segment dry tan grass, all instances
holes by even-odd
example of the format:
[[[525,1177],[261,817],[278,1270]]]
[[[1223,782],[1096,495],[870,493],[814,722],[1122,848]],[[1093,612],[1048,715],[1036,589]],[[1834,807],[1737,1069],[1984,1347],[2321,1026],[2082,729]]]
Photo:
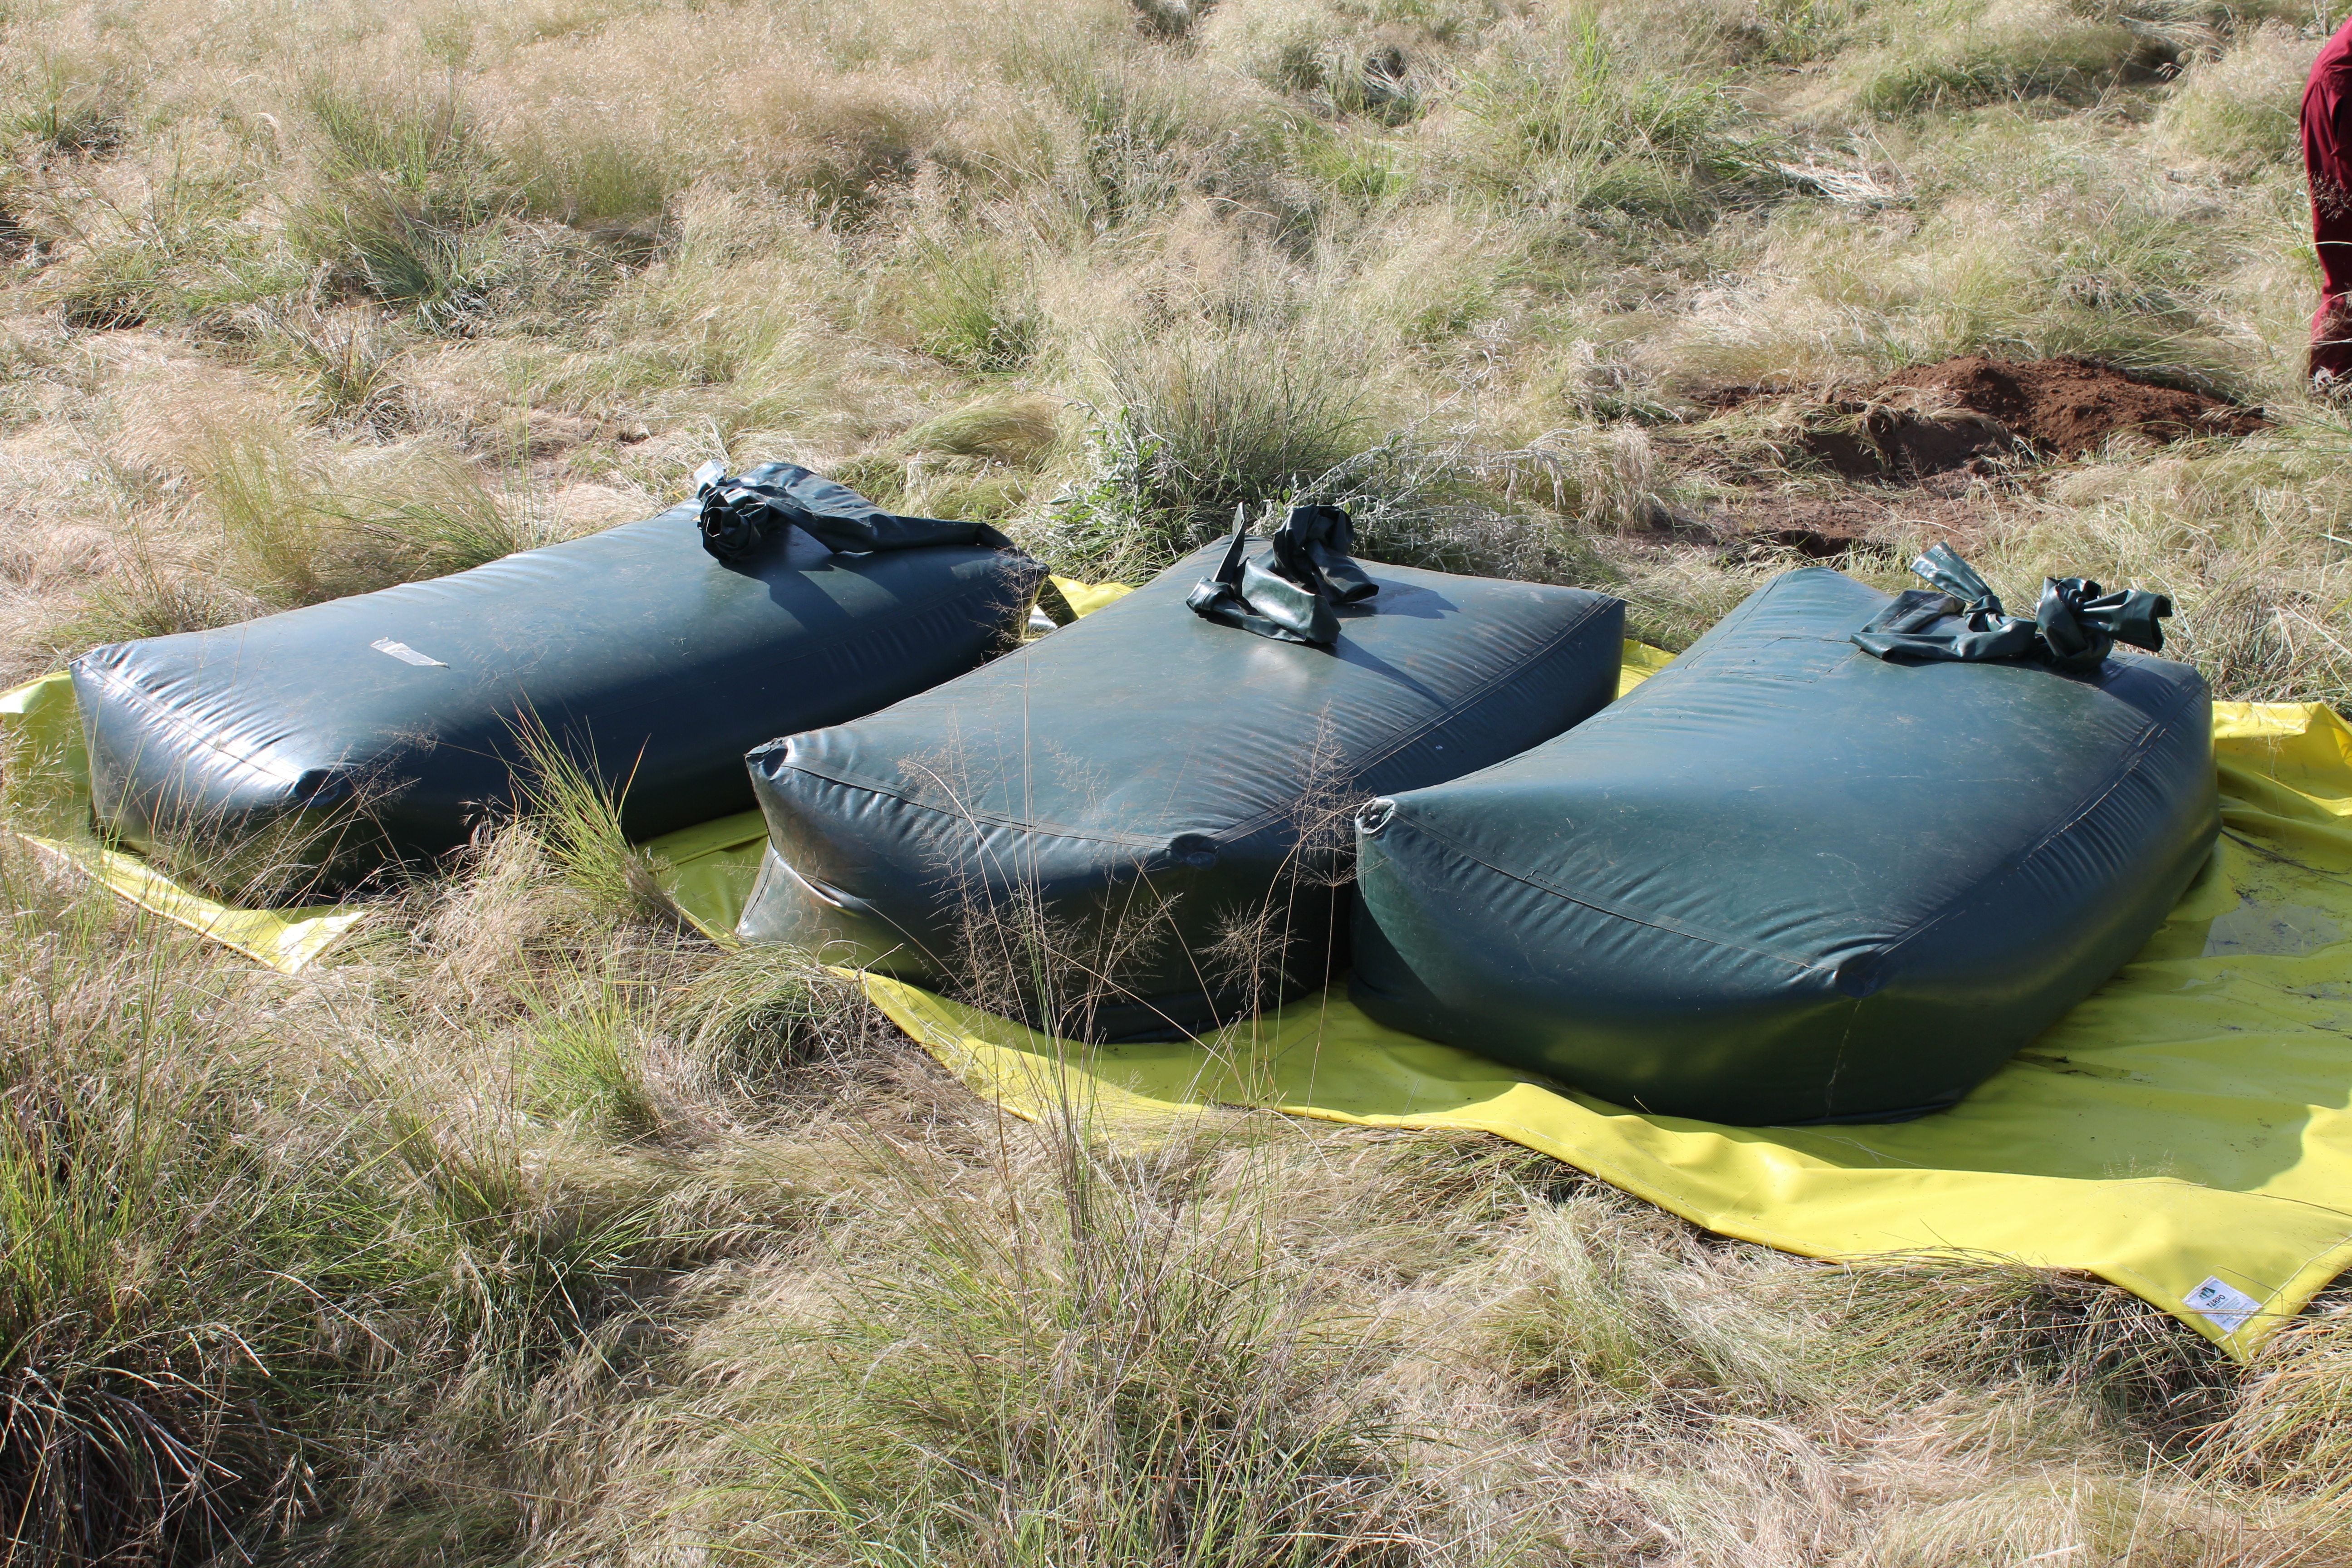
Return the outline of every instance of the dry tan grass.
[[[35,674],[94,641],[228,621],[595,528],[669,502],[704,457],[809,460],[908,507],[997,520],[1066,568],[1142,571],[1247,503],[1315,489],[1355,508],[1368,553],[1611,586],[1645,635],[1678,647],[1789,558],[1692,532],[1704,510],[1854,499],[1801,456],[1806,423],[1836,388],[1945,354],[2084,353],[2227,388],[2274,413],[2263,435],[2153,453],[2128,444],[1978,494],[1979,555],[2006,593],[2062,569],[2170,592],[2180,644],[2228,696],[2344,700],[2352,685],[2347,426],[2297,380],[2312,278],[2291,124],[2318,13],[2165,1],[1062,0],[1054,5],[529,0],[520,5],[26,0],[0,21],[0,682]],[[291,982],[229,963],[0,848],[0,1195],[11,1263],[0,1395],[106,1446],[105,1401],[143,1385],[159,1425],[224,1467],[192,1489],[131,1465],[112,1520],[64,1509],[20,1431],[0,1438],[16,1562],[565,1563],[1585,1564],[2333,1563],[2348,1561],[2342,1312],[2328,1308],[2241,1375],[2176,1325],[2105,1287],[2000,1270],[1832,1270],[1720,1241],[1499,1145],[1220,1116],[1146,1139],[1003,1121],[799,959],[721,952],[664,921],[590,804],[572,800],[385,904],[336,962]],[[1925,526],[1916,496],[1871,492],[1891,520],[1851,566],[1890,584]],[[1775,390],[1720,419],[1694,398],[1724,382]],[[159,1173],[128,1209],[93,1200],[128,1170]]]

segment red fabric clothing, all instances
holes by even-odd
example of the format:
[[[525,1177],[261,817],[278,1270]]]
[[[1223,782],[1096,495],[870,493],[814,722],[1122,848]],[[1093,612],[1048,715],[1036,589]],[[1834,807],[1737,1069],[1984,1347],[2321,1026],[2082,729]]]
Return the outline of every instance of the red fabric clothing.
[[[2314,375],[2325,371],[2352,378],[2352,19],[2325,44],[2312,68],[2302,108],[2301,136],[2313,204],[2315,241],[2323,271],[2323,296],[2314,318],[2309,369]]]

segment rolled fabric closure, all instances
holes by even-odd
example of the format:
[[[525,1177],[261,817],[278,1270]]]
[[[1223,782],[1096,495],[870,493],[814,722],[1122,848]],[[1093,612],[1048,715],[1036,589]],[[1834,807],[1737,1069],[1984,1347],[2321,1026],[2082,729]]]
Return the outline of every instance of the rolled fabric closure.
[[[769,538],[786,527],[796,527],[835,553],[867,553],[937,545],[977,545],[1010,550],[1013,542],[998,530],[979,522],[911,517],[887,513],[844,485],[794,464],[770,465],[772,482],[759,483],[727,473],[716,460],[704,464],[694,475],[702,547],[717,559],[732,564],[749,559]]]
[[[1377,594],[1377,586],[1352,559],[1352,519],[1344,509],[1320,504],[1296,506],[1270,540],[1269,564],[1245,557],[1247,527],[1237,507],[1235,529],[1217,572],[1196,585],[1186,600],[1187,606],[1205,619],[1278,640],[1329,647],[1339,634],[1335,606],[1358,603]]]
[[[1878,658],[1958,663],[2017,658],[2077,673],[2097,669],[2118,640],[2157,653],[2164,647],[2160,621],[2173,613],[2168,596],[2138,590],[2106,591],[2096,581],[2082,578],[2045,579],[2034,618],[2011,616],[1986,580],[1948,546],[1938,542],[1912,563],[1912,570],[1935,586],[1906,591],[1851,639],[1856,646]]]

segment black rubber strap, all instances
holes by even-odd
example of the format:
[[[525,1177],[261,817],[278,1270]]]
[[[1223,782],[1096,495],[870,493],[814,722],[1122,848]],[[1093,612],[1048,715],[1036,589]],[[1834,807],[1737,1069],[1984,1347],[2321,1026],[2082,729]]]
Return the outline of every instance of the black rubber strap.
[[[1937,662],[2021,660],[2080,673],[2097,668],[2117,640],[2155,652],[2164,647],[2160,621],[2173,613],[2166,595],[2137,590],[2109,592],[2093,579],[2045,579],[2033,618],[2011,616],[1984,578],[1945,544],[1937,543],[1911,564],[1913,572],[1934,585],[1931,590],[1906,590],[1852,638],[1855,645],[1880,658]]]
[[[983,545],[999,549],[1014,548],[1009,537],[983,523],[889,514],[845,486],[794,464],[772,465],[776,482],[758,483],[727,474],[716,461],[705,465],[695,476],[702,544],[709,553],[730,563],[747,559],[783,529],[794,526],[836,553],[865,553],[946,544]]]
[[[1296,506],[1270,541],[1272,548],[1265,560],[1246,559],[1247,526],[1237,510],[1235,529],[1217,572],[1196,585],[1187,599],[1187,606],[1205,619],[1271,638],[1328,647],[1339,635],[1336,606],[1358,603],[1377,594],[1377,586],[1352,559],[1352,520],[1343,509],[1321,505]]]

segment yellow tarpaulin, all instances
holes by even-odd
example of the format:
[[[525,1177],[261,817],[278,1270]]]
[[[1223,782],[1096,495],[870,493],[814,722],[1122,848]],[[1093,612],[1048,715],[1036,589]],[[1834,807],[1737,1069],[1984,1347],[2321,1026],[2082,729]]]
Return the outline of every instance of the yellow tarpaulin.
[[[2098,1274],[2159,1305],[2243,1356],[2352,1261],[2352,731],[2323,706],[2220,705],[2215,730],[2226,834],[2211,864],[2136,961],[1956,1110],[1904,1124],[1814,1129],[1742,1129],[1635,1114],[1453,1049],[1377,1027],[1335,987],[1212,1042],[1097,1048],[1055,1040],[877,975],[864,981],[876,1004],[973,1088],[1024,1115],[1076,1097],[1102,1110],[1177,1115],[1213,1103],[1252,1105],[1365,1126],[1484,1130],[1563,1161],[1717,1232],[1822,1258],[1932,1255],[1994,1258]],[[87,788],[69,686],[53,678],[0,698],[0,748],[20,817],[51,825],[36,841],[148,906],[288,970],[322,949],[357,915],[348,910],[234,911],[195,898],[86,837]],[[761,817],[750,812],[650,842],[667,887],[692,920],[715,934],[732,928],[765,843]],[[1622,691],[1666,662],[1666,655],[1629,645]]]
[[[1483,1130],[1559,1159],[1717,1232],[1815,1258],[1978,1257],[2095,1273],[2164,1308],[2242,1357],[2352,1262],[2352,730],[2324,706],[2218,706],[2216,742],[2226,831],[2213,861],[2136,961],[1955,1110],[1903,1124],[1750,1130],[1633,1113],[1475,1057],[1373,1025],[1335,986],[1213,1042],[1098,1047],[1057,1040],[875,974],[864,984],[880,1008],[979,1092],[1028,1116],[1062,1103],[1164,1116],[1222,1102],[1377,1127]],[[679,862],[701,888],[727,887],[711,860],[733,858],[734,889],[696,913],[719,930],[730,923],[761,847],[755,813],[740,820],[741,845]],[[1666,661],[1654,650],[1629,647],[1622,690]]]
[[[19,831],[16,836],[54,859],[79,868],[131,901],[282,971],[292,973],[323,952],[363,916],[358,908],[253,910],[227,906],[185,889],[142,858],[103,847],[90,833],[88,762],[70,677],[60,671],[0,695],[0,777],[17,821],[37,825],[44,832]]]

